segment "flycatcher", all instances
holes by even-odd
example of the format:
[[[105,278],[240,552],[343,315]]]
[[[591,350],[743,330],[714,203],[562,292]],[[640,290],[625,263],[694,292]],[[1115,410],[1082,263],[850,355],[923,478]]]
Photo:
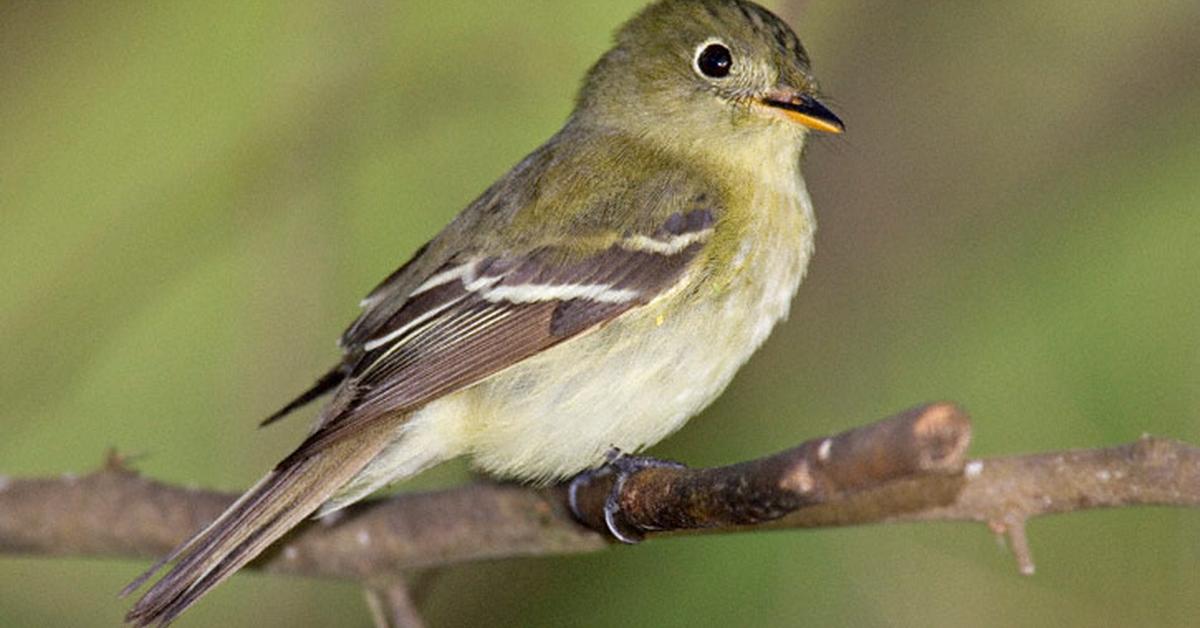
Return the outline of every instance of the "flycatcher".
[[[842,122],[819,102],[807,54],[792,30],[772,12],[745,0],[661,0],[644,9],[616,32],[615,43],[588,72],[572,115],[560,131],[501,178],[362,301],[363,312],[341,337],[342,360],[309,390],[269,419],[267,423],[328,392],[333,394],[312,432],[296,449],[218,518],[128,587],[132,592],[168,561],[178,561],[131,609],[126,619],[139,626],[168,623],[304,518],[337,510],[386,485],[453,457],[468,455],[476,467],[498,476],[536,483],[562,480],[603,464],[609,451],[636,452],[668,436],[717,397],[788,309],[813,250],[814,215],[799,166],[809,131],[842,132]]]

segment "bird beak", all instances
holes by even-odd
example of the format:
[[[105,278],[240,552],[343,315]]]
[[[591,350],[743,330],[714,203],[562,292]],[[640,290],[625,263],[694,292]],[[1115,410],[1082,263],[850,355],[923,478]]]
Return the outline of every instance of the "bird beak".
[[[808,94],[780,90],[768,94],[761,99],[762,104],[779,110],[789,119],[806,127],[818,131],[836,134],[844,132],[845,128],[843,123],[834,113]]]

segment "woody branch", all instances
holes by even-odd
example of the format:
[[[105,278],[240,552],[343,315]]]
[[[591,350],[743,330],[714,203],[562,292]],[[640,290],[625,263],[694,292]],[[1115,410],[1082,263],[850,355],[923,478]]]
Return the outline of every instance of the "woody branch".
[[[714,469],[654,468],[641,471],[624,483],[619,496],[624,525],[650,538],[675,534],[718,533],[919,521],[965,521],[985,523],[995,532],[1006,534],[1023,573],[1034,569],[1023,527],[1031,517],[1095,508],[1143,505],[1200,506],[1200,448],[1149,436],[1119,447],[972,460],[966,458],[971,425],[963,412],[951,404],[932,404],[829,438],[817,439],[769,457]],[[413,570],[484,559],[601,551],[609,542],[603,531],[603,503],[614,479],[600,476],[576,494],[586,525],[576,522],[568,511],[564,487],[537,490],[506,484],[478,483],[436,492],[402,495],[353,506],[338,516],[301,525],[250,566],[271,572],[358,580],[376,589]],[[1,553],[58,556],[159,557],[225,509],[237,495],[167,485],[136,474],[113,453],[104,468],[83,477],[0,478],[0,549]]]

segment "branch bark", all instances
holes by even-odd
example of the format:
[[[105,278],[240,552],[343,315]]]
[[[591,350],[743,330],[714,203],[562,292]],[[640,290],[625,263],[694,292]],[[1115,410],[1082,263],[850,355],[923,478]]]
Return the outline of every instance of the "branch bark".
[[[767,458],[714,469],[650,468],[625,480],[619,494],[622,524],[651,538],[667,535],[823,527],[895,522],[976,521],[1008,536],[1022,572],[1034,570],[1023,528],[1030,517],[1096,508],[1142,505],[1200,506],[1200,448],[1149,436],[1119,447],[973,460],[965,459],[971,425],[963,412],[951,404],[932,404],[833,437],[817,439]],[[592,552],[607,547],[602,508],[614,478],[601,475],[576,494],[586,525],[576,522],[568,511],[565,487],[536,490],[513,485],[478,483],[438,492],[402,495],[355,506],[337,515],[300,526],[250,566],[265,571],[356,580],[383,594],[377,602],[394,612],[406,598],[399,579],[405,572],[482,559]],[[237,495],[167,485],[136,474],[114,453],[102,469],[87,476],[21,479],[0,477],[0,553],[148,558],[161,556],[228,506]]]

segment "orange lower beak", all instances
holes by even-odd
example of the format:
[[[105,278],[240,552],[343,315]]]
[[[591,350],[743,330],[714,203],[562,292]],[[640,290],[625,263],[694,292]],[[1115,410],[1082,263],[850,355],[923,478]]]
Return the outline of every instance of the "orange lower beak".
[[[844,132],[845,127],[841,120],[831,111],[811,96],[804,94],[793,94],[786,96],[773,94],[763,98],[762,103],[767,106],[778,109],[791,120],[816,131],[838,134]]]

